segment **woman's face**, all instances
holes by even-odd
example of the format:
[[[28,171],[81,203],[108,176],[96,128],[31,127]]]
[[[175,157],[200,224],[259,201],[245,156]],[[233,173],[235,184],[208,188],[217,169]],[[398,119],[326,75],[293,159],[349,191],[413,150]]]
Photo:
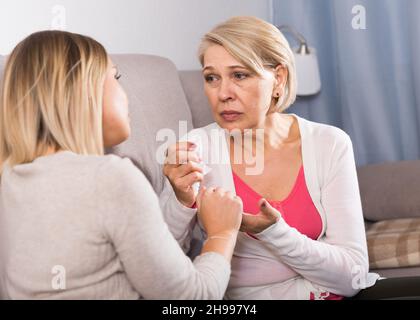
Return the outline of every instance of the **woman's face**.
[[[203,65],[203,74],[205,81],[205,91],[212,109],[214,119],[221,127],[228,130],[262,128],[268,111],[270,107],[274,102],[273,97],[278,92],[279,78],[274,68],[271,70],[265,69],[261,76],[256,74],[249,70],[229,53],[223,46],[217,45],[212,45],[205,51]]]
[[[108,68],[104,85],[103,108],[103,131],[104,147],[111,147],[117,145],[126,140],[129,136],[131,131],[129,122],[128,99],[125,92],[118,81],[119,75],[117,67],[112,62],[109,58]]]

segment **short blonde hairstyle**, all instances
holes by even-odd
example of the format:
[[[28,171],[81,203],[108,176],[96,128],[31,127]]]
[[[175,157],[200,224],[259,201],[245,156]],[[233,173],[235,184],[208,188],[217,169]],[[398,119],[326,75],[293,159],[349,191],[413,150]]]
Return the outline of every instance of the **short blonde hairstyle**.
[[[222,46],[236,59],[243,64],[254,73],[261,75],[264,68],[281,65],[287,69],[288,75],[282,96],[278,98],[273,98],[275,103],[275,107],[273,111],[282,112],[288,108],[296,99],[297,82],[296,77],[295,61],[293,53],[286,39],[280,31],[273,25],[265,21],[254,17],[240,16],[231,18],[225,22],[218,25],[205,35],[202,40],[199,49],[198,54],[201,65],[204,66],[204,55],[209,46],[216,44]]]
[[[0,173],[5,163],[11,166],[31,162],[51,148],[55,150],[67,150],[80,154],[104,154],[102,126],[102,109],[103,89],[108,63],[108,56],[103,46],[89,37],[62,31],[43,31],[32,34],[18,44],[7,59],[0,96]]]

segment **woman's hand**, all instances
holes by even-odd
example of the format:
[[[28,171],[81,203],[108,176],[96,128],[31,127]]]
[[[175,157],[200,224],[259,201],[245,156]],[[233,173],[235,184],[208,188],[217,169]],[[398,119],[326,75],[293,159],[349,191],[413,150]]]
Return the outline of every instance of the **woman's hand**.
[[[241,222],[243,207],[242,200],[229,191],[226,191],[221,188],[210,188],[202,187],[197,198],[198,215],[206,232],[207,232],[208,238],[215,237],[229,237],[238,233]]]
[[[243,207],[241,199],[230,192],[227,192],[220,188],[208,188],[202,187],[197,198],[198,216],[208,236],[203,245],[201,253],[214,252],[221,254],[230,262],[234,250],[239,229],[241,223]]]
[[[177,198],[180,203],[187,207],[191,207],[196,201],[196,194],[191,186],[195,183],[203,180],[203,171],[199,164],[201,161],[194,149],[196,148],[195,144],[188,142],[178,142],[168,148],[164,166],[163,168],[163,172],[170,182]]]
[[[242,217],[242,221],[240,231],[247,232],[247,233],[256,234],[261,232],[277,222],[281,216],[280,212],[275,209],[265,199],[261,199],[259,202],[260,212],[256,215],[244,213]]]

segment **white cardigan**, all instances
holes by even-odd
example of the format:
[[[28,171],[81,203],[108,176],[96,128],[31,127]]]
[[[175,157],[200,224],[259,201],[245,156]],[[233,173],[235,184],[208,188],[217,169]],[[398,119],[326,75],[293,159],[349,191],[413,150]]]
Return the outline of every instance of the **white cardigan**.
[[[309,121],[294,115],[298,121],[302,144],[302,156],[306,182],[311,198],[322,219],[322,232],[317,240],[312,240],[286,224],[283,219],[257,235],[259,241],[253,240],[244,233],[240,233],[234,255],[249,257],[256,255],[267,260],[275,260],[285,264],[294,271],[320,291],[326,291],[345,296],[353,296],[362,288],[372,285],[376,281],[377,275],[368,276],[368,257],[364,224],[356,170],[351,140],[345,132],[335,127]],[[171,231],[184,250],[188,250],[193,228],[196,221],[196,210],[184,207],[178,201],[168,181],[160,199],[164,214]],[[217,186],[235,192],[228,148],[225,137],[219,149],[209,143],[203,143],[203,154],[212,154],[216,151],[207,149],[218,149],[223,160],[218,163],[206,163],[213,170],[205,176],[203,183],[206,187]],[[202,128],[192,130],[187,137],[193,137],[204,132],[208,135],[216,129],[224,135],[224,130],[214,123]]]

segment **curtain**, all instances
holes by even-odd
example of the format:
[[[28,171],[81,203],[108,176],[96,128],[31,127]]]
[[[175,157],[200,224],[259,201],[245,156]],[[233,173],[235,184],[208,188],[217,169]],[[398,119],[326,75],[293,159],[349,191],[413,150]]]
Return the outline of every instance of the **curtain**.
[[[289,111],[311,120],[340,127],[349,134],[352,139],[357,165],[403,160],[419,159],[420,149],[420,21],[417,17],[420,13],[420,1],[412,0],[272,0],[272,18],[275,25],[289,24],[304,35],[310,46],[316,47],[321,76],[322,90],[318,95],[306,97],[299,97]],[[361,11],[352,11],[356,5],[361,5],[365,9],[366,19],[365,29],[354,29],[352,22]],[[293,47],[297,42],[289,35],[285,34]]]

